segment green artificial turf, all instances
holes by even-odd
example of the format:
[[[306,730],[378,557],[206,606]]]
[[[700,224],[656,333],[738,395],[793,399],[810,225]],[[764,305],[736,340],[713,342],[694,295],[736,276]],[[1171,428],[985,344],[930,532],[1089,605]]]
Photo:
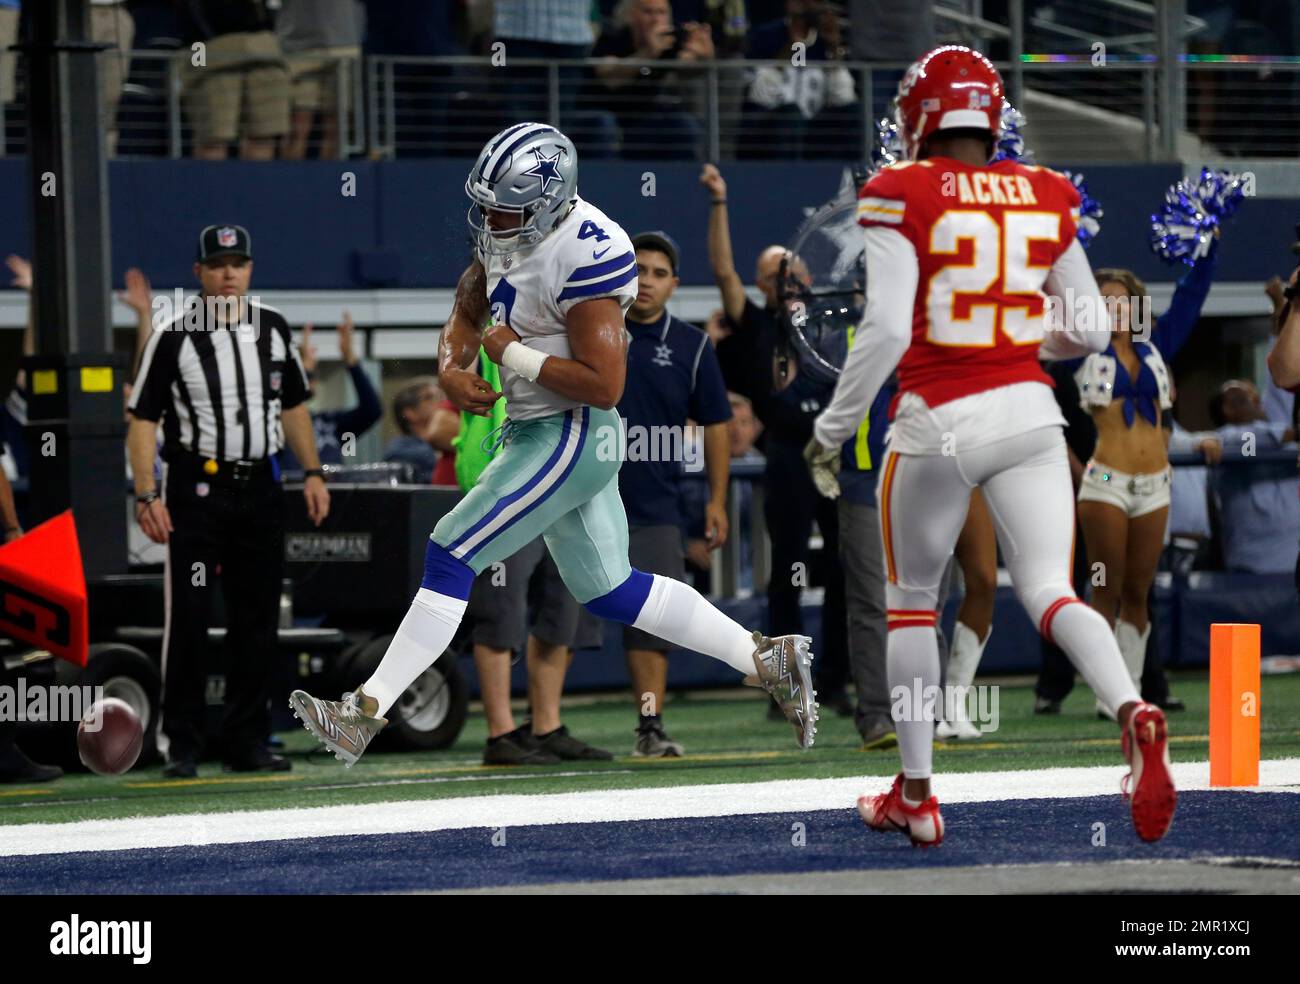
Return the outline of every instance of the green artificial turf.
[[[668,732],[687,747],[683,759],[636,759],[631,756],[636,709],[629,694],[581,698],[567,703],[563,717],[573,735],[617,754],[613,762],[569,763],[547,767],[484,767],[479,762],[486,735],[482,715],[473,713],[455,747],[438,753],[371,753],[349,771],[320,751],[310,737],[300,729],[283,735],[295,769],[289,773],[262,775],[223,774],[218,763],[203,763],[197,781],[168,781],[156,765],[114,778],[75,773],[46,786],[0,786],[0,825],[172,814],[188,814],[414,800],[507,793],[544,793],[785,779],[893,775],[898,769],[897,750],[862,752],[851,719],[825,714],[813,750],[799,751],[787,723],[767,721],[764,695],[748,690],[741,692],[700,692],[671,698],[663,716]],[[1091,693],[1082,685],[1069,697],[1060,716],[1033,716],[1031,688],[1023,685],[999,687],[999,729],[972,744],[941,745],[936,749],[935,771],[987,771],[1122,764],[1115,725],[1095,718]],[[1263,758],[1300,757],[1300,675],[1263,677],[1261,706]],[[1205,674],[1176,677],[1173,690],[1189,705],[1187,711],[1170,715],[1171,757],[1176,763],[1208,758],[1208,680]]]

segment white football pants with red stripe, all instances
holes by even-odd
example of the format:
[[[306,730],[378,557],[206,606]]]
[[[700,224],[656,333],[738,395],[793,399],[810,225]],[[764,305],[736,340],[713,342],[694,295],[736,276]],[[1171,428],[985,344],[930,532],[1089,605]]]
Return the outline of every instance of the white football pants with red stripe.
[[[931,776],[933,714],[916,715],[916,708],[932,708],[940,677],[938,650],[934,634],[937,597],[943,572],[966,518],[972,487],[980,486],[993,521],[1001,551],[1021,603],[1042,634],[1063,649],[1101,701],[1115,711],[1125,702],[1140,700],[1106,619],[1076,598],[1071,582],[1075,503],[1064,439],[1060,427],[1051,425],[963,452],[957,434],[954,454],[902,454],[888,448],[877,491],[887,576],[886,593],[889,629],[887,662],[889,681],[905,775],[914,780]],[[942,714],[941,698],[935,713]]]

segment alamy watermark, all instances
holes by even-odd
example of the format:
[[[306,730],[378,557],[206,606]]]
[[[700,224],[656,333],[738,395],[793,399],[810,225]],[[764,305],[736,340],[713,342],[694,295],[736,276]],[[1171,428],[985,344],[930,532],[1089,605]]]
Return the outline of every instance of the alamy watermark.
[[[690,427],[679,425],[628,425],[625,417],[621,419],[621,426],[603,425],[596,429],[597,459],[603,461],[654,462],[680,462],[686,472],[699,472],[705,467],[703,441],[697,440]]]
[[[891,689],[891,716],[895,722],[928,721],[969,722],[986,734],[998,730],[1000,719],[1000,695],[998,686],[950,686],[924,685],[921,678],[914,678],[912,685],[899,685]]]
[[[98,686],[92,687],[28,685],[26,678],[20,678],[16,685],[0,685],[0,723],[74,723],[84,720],[86,731],[97,732],[103,727],[103,720],[97,710],[104,697],[103,688]]]
[[[151,320],[154,331],[211,332],[221,330],[233,325],[237,331],[251,333],[254,339],[260,337],[260,299],[253,295],[232,296],[222,295],[215,296],[186,294],[182,288],[176,288],[171,294],[163,293],[155,294],[151,302],[152,313]]]

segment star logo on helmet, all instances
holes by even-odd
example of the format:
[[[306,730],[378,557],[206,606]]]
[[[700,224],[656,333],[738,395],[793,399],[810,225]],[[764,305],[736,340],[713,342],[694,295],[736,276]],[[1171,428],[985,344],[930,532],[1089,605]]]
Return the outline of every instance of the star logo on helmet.
[[[531,169],[522,173],[526,175],[538,177],[541,184],[541,194],[546,195],[551,181],[563,183],[563,178],[558,169],[561,153],[558,149],[553,157],[547,157],[540,148],[536,148],[532,150],[537,162]]]

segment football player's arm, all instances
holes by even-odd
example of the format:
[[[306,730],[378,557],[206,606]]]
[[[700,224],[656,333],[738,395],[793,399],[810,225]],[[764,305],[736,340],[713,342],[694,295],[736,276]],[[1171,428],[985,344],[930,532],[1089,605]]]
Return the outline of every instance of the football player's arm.
[[[461,410],[481,416],[489,416],[492,406],[500,396],[472,367],[476,365],[489,310],[486,292],[486,272],[481,262],[476,257],[463,273],[457,285],[452,311],[441,333],[439,344],[439,382],[447,397]]]
[[[839,378],[831,403],[814,423],[816,441],[825,448],[838,449],[856,430],[868,413],[877,394],[893,372],[911,342],[913,308],[919,277],[919,266],[915,250],[910,240],[897,230],[879,226],[871,226],[865,229],[867,285],[866,304],[863,320]]]
[[[581,302],[570,308],[565,318],[571,357],[546,356],[536,380],[540,385],[566,398],[605,410],[612,409],[622,396],[626,373],[627,347],[622,307],[616,298],[604,297]]]
[[[1059,312],[1060,317],[1050,322],[1039,351],[1040,359],[1052,361],[1080,358],[1105,350],[1110,340],[1111,323],[1106,308],[1082,245],[1075,239],[1050,268],[1044,287],[1051,305]]]

